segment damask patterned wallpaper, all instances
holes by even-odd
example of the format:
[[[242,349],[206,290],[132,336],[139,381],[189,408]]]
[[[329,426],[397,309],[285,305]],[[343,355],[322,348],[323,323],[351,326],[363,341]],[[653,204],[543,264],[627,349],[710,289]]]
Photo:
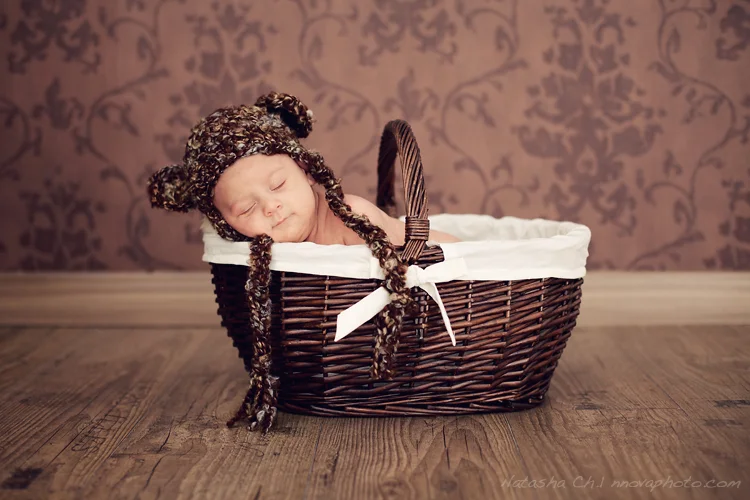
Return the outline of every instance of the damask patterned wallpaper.
[[[256,0],[211,2],[203,0],[8,0],[0,8],[1,67],[0,100],[0,225],[0,267],[4,270],[108,270],[203,269],[198,215],[169,214],[149,207],[145,192],[146,176],[168,162],[179,161],[187,131],[197,118],[222,105],[251,101],[270,88],[297,94],[314,110],[319,123],[306,144],[320,151],[351,192],[374,200],[376,151],[383,124],[398,117],[410,121],[422,149],[431,212],[475,213],[570,220],[587,224],[593,230],[590,269],[750,270],[750,0],[376,0]]]

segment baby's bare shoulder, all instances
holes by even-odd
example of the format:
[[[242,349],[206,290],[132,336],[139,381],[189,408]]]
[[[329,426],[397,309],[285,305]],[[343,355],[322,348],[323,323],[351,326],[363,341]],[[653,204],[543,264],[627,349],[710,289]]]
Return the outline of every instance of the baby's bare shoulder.
[[[345,195],[344,200],[352,209],[357,214],[366,216],[372,223],[385,231],[391,241],[397,245],[403,244],[404,224],[397,219],[390,216],[370,201],[356,195]]]
[[[367,211],[378,208],[368,200],[359,196],[351,194],[344,194],[344,202],[350,206],[355,212],[359,210],[363,210]]]
[[[405,224],[398,218],[392,217],[369,201],[361,197],[354,195],[345,195],[344,198],[345,203],[349,204],[354,212],[363,215],[367,216],[370,221],[384,230],[393,244],[398,246],[405,244]],[[460,239],[453,235],[443,232],[430,229],[429,234],[429,240],[445,243],[454,242],[459,242]]]
[[[373,203],[366,199],[356,195],[348,194],[344,194],[344,202],[348,204],[351,207],[352,211],[358,214],[367,216],[374,224],[379,225],[387,222],[390,217]]]

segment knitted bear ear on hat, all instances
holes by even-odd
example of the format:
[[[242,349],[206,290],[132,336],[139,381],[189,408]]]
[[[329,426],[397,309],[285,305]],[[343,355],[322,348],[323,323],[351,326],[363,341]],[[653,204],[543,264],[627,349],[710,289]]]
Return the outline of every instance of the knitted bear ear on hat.
[[[152,207],[162,208],[170,211],[185,212],[197,207],[196,200],[190,196],[188,182],[188,175],[187,171],[183,165],[167,165],[150,176],[148,183],[148,192]]]
[[[258,107],[264,108],[270,113],[279,115],[284,122],[295,134],[299,138],[304,138],[308,136],[312,130],[313,122],[313,112],[295,96],[287,94],[275,92],[271,92],[258,98],[255,104]]]

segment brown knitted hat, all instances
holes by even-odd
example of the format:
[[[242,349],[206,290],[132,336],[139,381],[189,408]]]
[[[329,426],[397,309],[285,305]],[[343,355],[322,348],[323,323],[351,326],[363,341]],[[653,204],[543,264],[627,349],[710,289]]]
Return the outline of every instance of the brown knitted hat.
[[[272,93],[260,97],[253,107],[243,105],[218,109],[198,122],[193,128],[187,142],[182,165],[171,165],[163,168],[152,176],[149,182],[150,204],[173,211],[186,212],[196,208],[205,215],[221,237],[234,241],[246,241],[250,239],[238,232],[227,223],[213,204],[214,189],[220,175],[235,162],[243,157],[255,154],[270,155],[284,153],[304,164],[312,154],[300,145],[299,139],[307,137],[312,129],[313,113],[295,97],[286,94]]]
[[[227,424],[231,426],[240,419],[248,419],[250,429],[260,428],[266,433],[275,419],[279,379],[271,373],[270,323],[271,307],[269,295],[271,247],[273,242],[267,234],[249,238],[238,232],[225,221],[213,203],[214,188],[221,174],[237,160],[252,154],[287,154],[305,168],[314,181],[325,188],[327,203],[334,214],[364,240],[384,270],[385,278],[383,285],[394,299],[375,317],[376,335],[371,374],[376,379],[393,377],[395,357],[404,309],[411,300],[405,280],[407,268],[382,229],[374,225],[365,217],[354,213],[345,202],[340,182],[326,165],[321,155],[303,147],[298,141],[311,133],[313,120],[312,112],[294,96],[273,92],[259,98],[253,106],[240,106],[220,108],[198,122],[191,131],[186,147],[182,165],[169,165],[154,173],[147,182],[151,206],[185,213],[195,208],[205,215],[221,237],[233,241],[249,241],[248,279],[245,287],[249,309],[252,353],[241,352],[251,378],[247,394],[237,414]]]

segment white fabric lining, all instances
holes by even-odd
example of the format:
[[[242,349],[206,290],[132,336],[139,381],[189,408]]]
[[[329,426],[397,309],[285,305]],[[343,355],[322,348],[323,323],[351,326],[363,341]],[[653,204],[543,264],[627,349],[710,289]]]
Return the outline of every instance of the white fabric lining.
[[[591,232],[589,228],[582,224],[541,219],[522,219],[508,216],[500,218],[484,215],[460,214],[440,214],[429,217],[431,228],[455,235],[463,241],[455,243],[440,243],[446,260],[464,259],[467,274],[455,279],[470,280],[514,280],[548,278],[576,279],[585,276]],[[271,270],[303,273],[315,275],[365,279],[373,278],[382,279],[383,275],[378,262],[365,245],[321,245],[309,242],[296,243],[273,243]],[[220,264],[247,265],[249,250],[247,242],[232,242],[221,238],[205,218],[202,224],[204,247],[203,261]]]

